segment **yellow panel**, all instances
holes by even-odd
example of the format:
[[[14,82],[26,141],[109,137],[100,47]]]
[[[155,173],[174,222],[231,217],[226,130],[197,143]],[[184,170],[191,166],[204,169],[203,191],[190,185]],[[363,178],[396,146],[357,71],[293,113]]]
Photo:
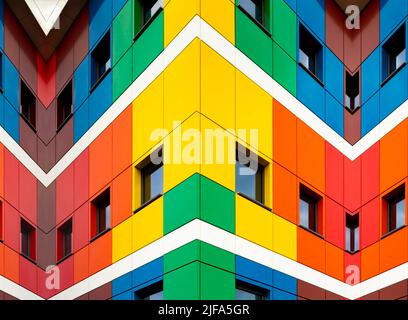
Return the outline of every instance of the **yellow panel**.
[[[272,213],[258,205],[238,195],[236,197],[236,234],[239,236],[264,247],[271,250],[273,249],[272,242]]]
[[[165,4],[164,13],[164,43],[166,47],[177,35],[191,20],[195,15],[200,15],[200,0],[173,0]]]
[[[293,224],[286,220],[278,216],[273,214],[273,251],[294,260],[298,259],[297,258],[297,227]]]
[[[235,5],[229,0],[205,0],[201,2],[201,17],[209,24],[214,28],[233,44],[235,44]]]
[[[236,138],[229,132],[218,126],[207,118],[202,116],[201,119],[202,141],[202,149],[201,174],[233,191],[235,190],[235,162],[236,156],[235,151],[236,147]]]
[[[112,262],[115,262],[127,256],[132,253],[132,222],[130,218],[113,229],[112,234]]]
[[[161,74],[133,103],[133,162],[137,160],[146,153],[148,153],[151,148],[159,142],[153,140],[151,136],[156,129],[163,129],[163,77]]]
[[[235,68],[219,55],[204,43],[202,43],[201,55],[202,59],[202,77],[201,86],[202,90],[201,95],[202,103],[201,108],[201,112],[219,125],[226,129],[235,129]]]
[[[164,127],[171,132],[174,121],[183,121],[193,113],[200,110],[200,41],[196,39],[170,64],[164,72]]]
[[[258,149],[263,154],[270,159],[272,159],[272,97],[264,91],[239,71],[237,71],[236,104],[236,129],[237,131],[245,129],[247,133],[240,136],[240,139],[244,140],[253,147],[257,146],[250,142],[250,130],[255,129],[258,134]]]
[[[265,198],[264,199],[264,203],[267,207],[272,208],[273,208],[273,166],[271,161],[266,167],[264,171],[264,193]]]
[[[161,197],[144,208],[140,211],[134,214],[131,220],[132,220],[133,237],[132,242],[132,251],[136,251],[157,240],[163,236],[163,197]]]
[[[179,125],[164,141],[164,192],[168,191],[195,173],[200,173],[201,151],[200,113],[196,113]]]

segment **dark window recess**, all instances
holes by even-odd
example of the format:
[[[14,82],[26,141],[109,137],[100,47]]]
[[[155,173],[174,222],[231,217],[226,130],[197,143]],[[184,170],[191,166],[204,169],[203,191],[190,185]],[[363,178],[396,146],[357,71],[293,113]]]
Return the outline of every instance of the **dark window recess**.
[[[321,81],[323,80],[323,48],[320,42],[302,25],[300,25],[299,30],[299,63],[317,78]]]
[[[21,254],[26,257],[34,261],[36,260],[36,234],[35,229],[32,225],[25,221],[26,220],[21,219]]]
[[[98,83],[111,68],[111,52],[110,35],[109,31],[102,39],[93,51],[91,55],[91,69],[92,73],[91,78],[91,84],[92,88]]]
[[[358,213],[353,215],[347,214],[346,217],[346,232],[345,236],[346,240],[346,250],[349,252],[353,253],[359,250],[359,215]]]
[[[348,72],[346,72],[346,85],[345,102],[345,106],[349,111],[353,113],[354,112],[360,107],[360,77],[359,72],[358,72],[353,75],[352,75]]]
[[[384,208],[386,212],[386,218],[385,220],[386,224],[383,228],[383,233],[388,233],[400,228],[406,225],[406,215],[405,192],[405,184],[392,192],[384,198],[385,202],[386,208]]]
[[[322,234],[322,225],[321,202],[322,198],[317,194],[301,184],[300,189],[300,197],[299,201],[300,219],[300,225],[316,233]]]
[[[72,219],[71,219],[65,223],[58,229],[57,234],[57,239],[58,243],[57,252],[58,260],[61,260],[72,254]]]
[[[91,234],[92,238],[94,238],[101,234],[110,228],[111,211],[110,198],[110,189],[108,189],[105,191],[94,200],[92,201],[91,206]]]
[[[163,0],[135,0],[135,35],[141,31],[145,25],[149,23],[152,18],[163,8]]]
[[[142,205],[148,202],[163,193],[163,163],[162,158],[164,149],[160,148],[141,163],[139,169],[141,173],[142,185]]]
[[[66,121],[72,114],[73,100],[72,98],[73,92],[72,80],[66,86],[58,97],[57,100],[57,128],[59,129]]]
[[[21,110],[21,114],[24,118],[32,127],[32,128],[36,129],[36,99],[35,97],[24,81],[20,81],[20,90]]]
[[[261,25],[265,26],[265,5],[264,0],[240,0],[239,3],[240,7],[244,9],[247,14],[257,21]]]
[[[267,300],[268,298],[269,292],[270,291],[263,288],[241,281],[237,281],[236,284],[236,300]]]
[[[157,283],[152,285],[135,292],[135,300],[163,300],[163,282],[159,282]]]
[[[397,30],[389,39],[383,46],[383,80],[385,80],[406,64],[406,29],[405,24]]]
[[[264,172],[267,165],[267,162],[257,156],[256,154],[252,153],[247,149],[237,144],[236,159],[236,192],[240,193],[258,202],[263,204],[265,199],[264,198]]]

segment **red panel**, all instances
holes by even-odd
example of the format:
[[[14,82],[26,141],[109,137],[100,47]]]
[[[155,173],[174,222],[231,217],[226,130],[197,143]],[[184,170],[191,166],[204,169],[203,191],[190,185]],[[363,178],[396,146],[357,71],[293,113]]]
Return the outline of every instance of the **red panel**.
[[[35,293],[37,292],[37,266],[25,258],[21,256],[20,257],[20,285]]]
[[[372,0],[364,10],[361,14],[362,40],[362,61],[364,61],[371,53],[374,50],[378,47],[379,43],[380,17],[380,0]]]
[[[353,72],[360,66],[361,62],[361,30],[352,29],[350,30],[344,26],[344,63],[349,70]]]
[[[344,190],[343,192],[344,184],[344,156],[336,149],[328,143],[326,142],[326,189],[326,195],[341,204],[343,204],[344,196]]]
[[[350,161],[349,159],[345,158],[344,165],[345,184],[344,185],[344,205],[347,210],[350,210],[351,214],[361,206],[361,158],[359,158],[354,161]]]
[[[326,0],[326,43],[327,45],[339,59],[343,61],[343,53],[344,41],[343,37],[344,27],[343,29],[344,21],[344,14],[341,10],[335,3],[334,1],[330,0]]]
[[[74,199],[74,165],[72,164],[57,178],[56,185],[56,224],[58,225],[70,215],[73,213]]]
[[[345,279],[346,283],[354,285],[360,282],[361,280],[361,253],[359,252],[355,254],[353,254],[345,253],[344,259],[345,265]]]
[[[63,88],[69,79],[72,75],[74,70],[74,49],[73,51],[74,44],[74,40],[75,34],[71,32],[68,32],[63,40],[58,47],[56,54],[57,58],[56,81],[56,89],[57,95]]]
[[[37,93],[38,97],[44,105],[47,108],[52,101],[56,95],[56,56],[57,55],[53,54],[46,64],[40,54],[37,54],[37,68],[38,72],[37,83]]]
[[[379,185],[380,177],[380,143],[377,143],[374,145],[361,156],[362,166],[362,203],[364,204],[370,201],[374,198],[378,196],[380,187]]]
[[[16,252],[20,252],[20,219],[18,211],[7,203],[5,203],[4,206],[4,240],[5,244]]]
[[[88,196],[89,192],[89,153],[87,148],[74,162],[74,188],[75,192],[74,197],[74,209],[76,209],[83,205],[89,198]]]
[[[365,205],[362,209],[361,220],[360,224],[361,224],[360,232],[361,240],[361,250],[368,246],[374,243],[380,239],[380,199],[377,198]]]
[[[4,187],[5,199],[13,206],[18,209],[19,207],[19,185],[18,187],[19,181],[19,162],[8,150],[4,149]]]
[[[21,164],[19,164],[20,168],[19,181],[20,181],[19,185],[20,195],[20,211],[32,224],[37,224],[37,181],[35,177]]]
[[[343,207],[339,205],[339,204],[328,198],[326,198],[326,231],[325,236],[326,240],[339,247],[344,248],[345,220],[345,213]]]
[[[87,203],[75,211],[73,218],[73,251],[74,253],[81,249],[88,244],[89,240],[89,204]]]

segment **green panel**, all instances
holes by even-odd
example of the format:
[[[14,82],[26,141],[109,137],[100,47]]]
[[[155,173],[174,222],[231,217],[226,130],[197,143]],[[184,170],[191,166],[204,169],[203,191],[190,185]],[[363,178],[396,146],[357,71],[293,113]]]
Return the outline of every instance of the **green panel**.
[[[163,50],[164,46],[164,11],[162,11],[154,20],[151,24],[140,36],[136,41],[133,47],[134,64],[133,65],[133,79],[136,79],[150,64]]]
[[[231,253],[201,241],[201,261],[205,263],[233,273],[235,272],[235,255]]]
[[[235,233],[235,193],[205,177],[201,177],[201,219],[216,226],[232,233]]]
[[[113,69],[113,102],[128,88],[132,81],[132,52],[133,51],[129,50],[116,65]]]
[[[173,271],[165,274],[163,282],[164,294],[164,300],[200,300],[200,262],[195,262],[188,265]]]
[[[225,271],[205,264],[201,264],[201,300],[236,300],[235,283],[235,273]]]
[[[296,62],[285,53],[278,45],[274,43],[274,57],[273,61],[274,69],[274,79],[278,82],[288,91],[294,96],[296,96],[296,75],[297,69]]]
[[[273,40],[281,46],[289,55],[292,59],[296,60],[297,54],[296,50],[297,46],[297,21],[295,13],[292,10],[283,0],[274,0],[273,5]]]
[[[164,233],[166,234],[195,219],[200,217],[200,174],[195,174],[182,183],[171,190],[164,195]]]
[[[164,274],[169,272],[196,261],[200,260],[200,254],[201,242],[197,240],[189,243],[169,253],[164,256]]]
[[[123,54],[132,46],[134,33],[133,32],[133,5],[134,1],[128,1],[124,7],[121,10],[114,20],[112,25],[113,33],[113,46],[112,50],[113,60],[113,66],[117,63]]]
[[[238,8],[236,8],[236,47],[252,60],[260,67],[272,77],[272,39],[257,25]]]

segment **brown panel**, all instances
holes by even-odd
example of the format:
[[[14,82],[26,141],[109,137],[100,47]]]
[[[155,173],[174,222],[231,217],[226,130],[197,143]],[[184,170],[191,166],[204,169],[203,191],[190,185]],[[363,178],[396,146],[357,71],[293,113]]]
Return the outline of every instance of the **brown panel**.
[[[19,55],[20,51],[20,46],[19,42],[20,30],[17,20],[7,5],[5,3],[4,12],[4,39],[5,53],[16,67],[19,68],[19,63],[20,59]]]
[[[379,291],[375,291],[377,292],[374,292],[365,296],[360,298],[360,300],[379,300]]]
[[[372,0],[362,13],[361,16],[362,38],[362,62],[370,55],[370,53],[378,47],[379,43],[380,17],[379,19],[380,4],[380,0]]]
[[[37,77],[36,56],[37,52],[34,46],[29,38],[23,32],[20,41],[20,73],[25,80],[29,87],[31,88],[32,92],[37,93]]]
[[[347,141],[351,144],[354,145],[361,137],[361,109],[357,110],[356,112],[352,114],[344,108],[344,136]]]
[[[73,32],[76,36],[74,47],[74,68],[75,70],[86,56],[88,52],[89,48],[89,17],[87,5],[82,11],[78,18],[76,20],[73,27]]]
[[[37,184],[37,204],[38,208],[37,225],[41,229],[46,233],[50,232],[55,226],[56,222],[56,192],[55,181],[46,189],[39,181]]]
[[[40,167],[46,172],[49,172],[56,163],[55,159],[55,155],[56,143],[54,138],[47,146],[38,138],[38,153],[37,162]]]
[[[73,145],[73,117],[71,117],[67,123],[64,126],[57,134],[56,139],[56,161],[58,162]]]
[[[380,291],[380,300],[396,300],[401,298],[407,296],[408,292],[408,279],[388,287],[381,290]]]
[[[21,116],[20,118],[20,145],[28,154],[32,159],[36,161],[37,159],[37,136],[35,132],[33,130]]]
[[[4,300],[9,301],[14,301],[18,300],[18,299],[11,295],[4,292]]]
[[[47,145],[56,134],[56,100],[54,100],[48,108],[44,108],[43,104],[38,101],[37,104],[37,119],[38,135],[42,141]]]
[[[361,62],[361,30],[354,29],[350,30],[344,27],[344,63],[349,70],[353,73],[360,66]]]
[[[298,280],[298,296],[302,297],[309,300],[325,300],[326,297],[325,290],[322,289],[300,280]]]
[[[326,0],[326,44],[337,57],[343,62],[344,52],[343,54],[344,42],[343,35],[344,29],[343,27],[345,19],[345,15],[337,5],[331,0]]]
[[[107,300],[111,298],[112,296],[112,287],[111,283],[108,283],[90,292],[89,293],[89,300]]]
[[[69,32],[66,37],[61,43],[57,50],[57,60],[56,83],[56,89],[57,95],[62,89],[65,85],[68,80],[72,75],[74,70],[74,35],[73,33]]]
[[[54,228],[50,233],[45,233],[39,228],[37,231],[37,261],[38,266],[44,270],[51,265],[55,265],[56,261],[56,232]]]
[[[89,293],[87,293],[83,295],[74,299],[75,300],[89,300]]]
[[[326,291],[326,300],[345,300],[345,298],[341,296],[328,291]]]

